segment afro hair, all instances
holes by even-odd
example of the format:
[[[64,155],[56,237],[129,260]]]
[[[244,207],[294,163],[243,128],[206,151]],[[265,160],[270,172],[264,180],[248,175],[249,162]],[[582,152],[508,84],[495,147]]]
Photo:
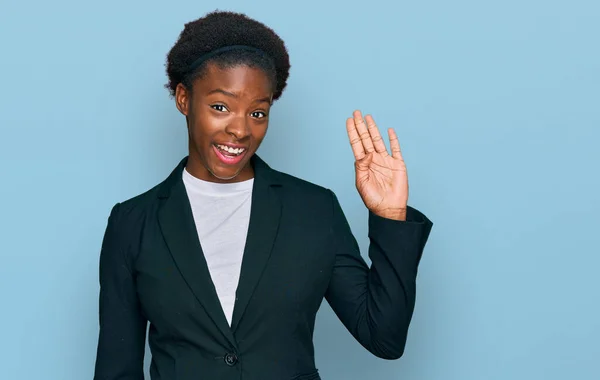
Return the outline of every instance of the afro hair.
[[[186,24],[177,41],[168,54],[166,66],[168,81],[166,87],[174,97],[177,85],[181,83],[188,88],[192,87],[193,81],[204,73],[208,63],[213,63],[223,67],[230,67],[242,64],[263,69],[273,82],[274,86],[273,100],[278,99],[286,86],[290,68],[289,56],[283,40],[269,27],[243,14],[224,11],[214,11],[196,20]],[[198,58],[217,49],[234,45],[243,45],[258,49],[267,55],[247,50],[232,50],[218,54],[210,58],[194,70],[190,71],[190,66]]]

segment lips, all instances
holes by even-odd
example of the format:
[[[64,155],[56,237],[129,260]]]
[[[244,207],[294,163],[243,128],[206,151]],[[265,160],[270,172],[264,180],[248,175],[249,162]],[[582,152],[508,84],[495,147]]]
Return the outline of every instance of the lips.
[[[216,147],[222,152],[226,155],[235,156],[236,156],[242,153],[246,150],[246,147],[238,145],[219,144],[215,144]]]
[[[223,144],[214,144],[212,146],[215,153],[218,159],[223,163],[227,165],[235,165],[242,161],[248,150],[247,148],[239,145]]]

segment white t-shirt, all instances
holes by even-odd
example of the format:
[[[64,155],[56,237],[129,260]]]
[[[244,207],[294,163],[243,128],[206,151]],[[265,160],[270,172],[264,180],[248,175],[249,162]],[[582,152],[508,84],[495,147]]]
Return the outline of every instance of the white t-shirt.
[[[253,179],[241,182],[224,184],[204,181],[192,176],[187,170],[183,170],[183,181],[189,198],[198,235],[207,265],[224,313],[230,326],[236,297],[236,292],[239,280],[243,254],[247,236],[250,214]]]

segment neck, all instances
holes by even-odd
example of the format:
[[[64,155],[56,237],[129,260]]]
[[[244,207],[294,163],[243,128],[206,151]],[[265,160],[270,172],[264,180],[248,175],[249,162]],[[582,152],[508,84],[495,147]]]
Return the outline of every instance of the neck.
[[[199,159],[190,154],[186,166],[186,170],[194,177],[208,182],[221,183],[235,183],[249,180],[254,178],[254,170],[250,161],[232,178],[221,178],[217,176]]]

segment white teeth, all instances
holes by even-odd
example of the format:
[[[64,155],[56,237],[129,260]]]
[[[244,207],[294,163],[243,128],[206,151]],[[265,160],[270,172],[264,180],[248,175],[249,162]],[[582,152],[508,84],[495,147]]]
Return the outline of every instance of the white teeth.
[[[233,148],[223,145],[217,145],[218,148],[229,153],[238,155],[245,151],[245,148]]]

